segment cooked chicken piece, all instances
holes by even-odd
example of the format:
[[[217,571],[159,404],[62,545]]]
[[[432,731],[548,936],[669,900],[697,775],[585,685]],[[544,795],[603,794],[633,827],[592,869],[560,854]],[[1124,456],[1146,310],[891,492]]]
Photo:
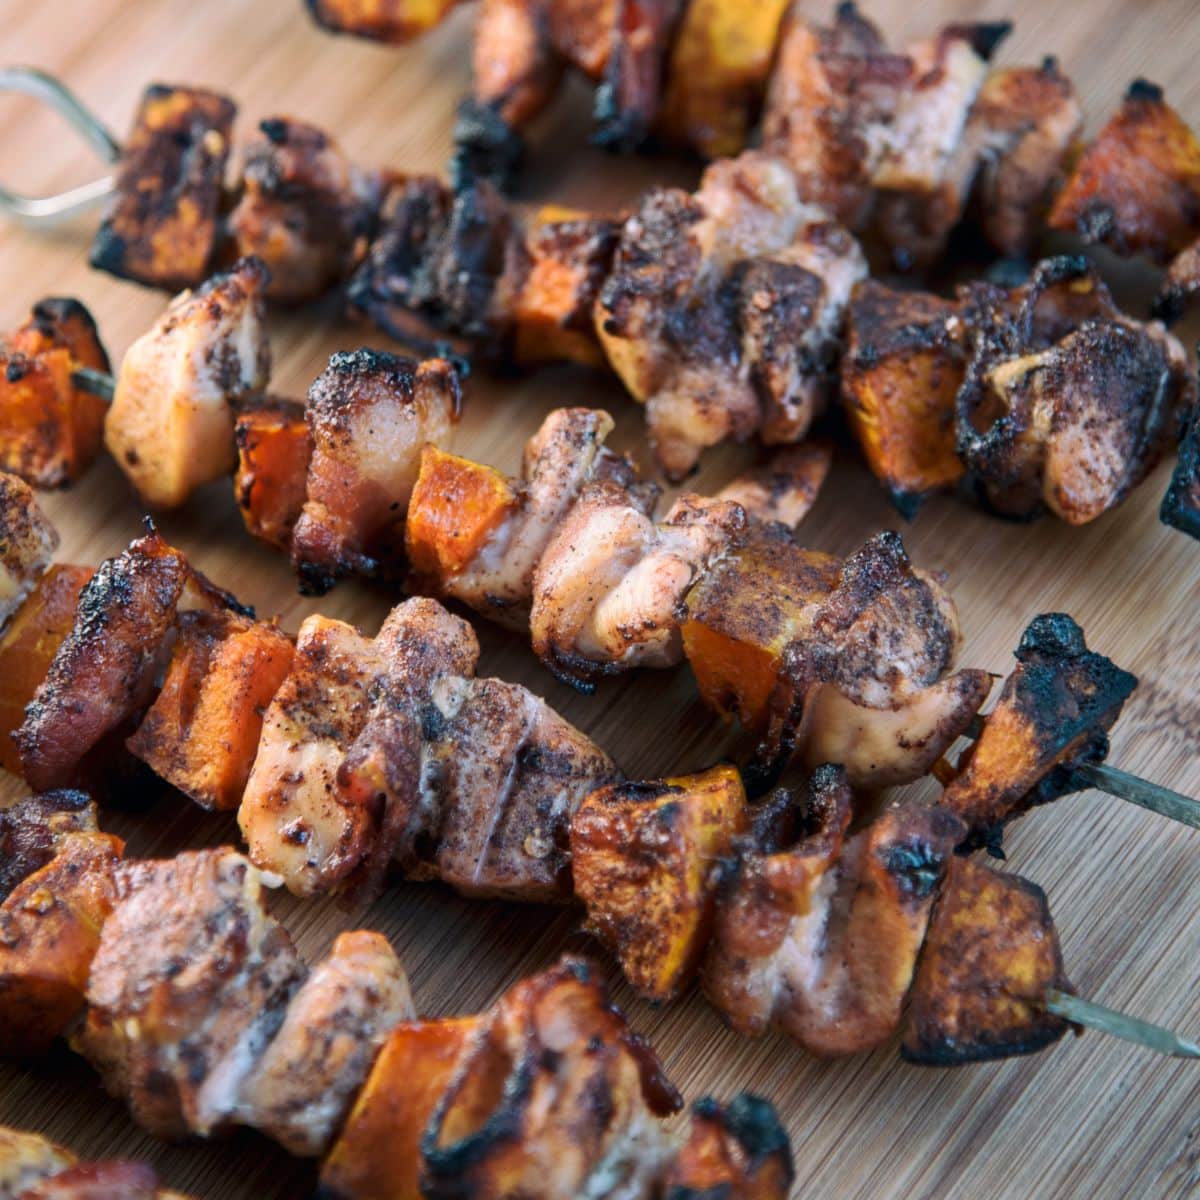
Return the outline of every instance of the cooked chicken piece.
[[[1064,1035],[1072,1027],[1066,1020],[1046,1011],[1044,1004],[1048,990],[1073,991],[1064,971],[1058,937],[1042,889],[1019,876],[1001,873],[972,860],[955,857],[946,865],[946,875],[930,924],[912,988],[901,1055],[908,1061],[944,1067],[1038,1051]]]
[[[243,259],[193,292],[183,292],[173,300],[155,326],[135,342],[126,353],[105,425],[105,444],[146,504],[167,507],[182,504],[195,488],[232,471],[236,458],[233,438],[235,408],[266,387],[271,357],[264,322],[264,292],[268,277],[265,267],[257,259]]]
[[[749,517],[765,522],[776,522],[793,529],[798,526],[812,509],[832,463],[832,448],[826,441],[786,448],[772,454],[764,463],[742,473],[718,492],[716,500],[738,503]]]
[[[461,0],[305,0],[308,10],[316,23],[330,32],[349,34],[393,44],[401,44],[415,39],[439,25]]]
[[[89,368],[107,375],[111,366],[90,313],[77,299],[48,297],[34,304],[29,322],[0,341],[0,470],[12,471],[36,487],[49,488],[72,484],[88,467],[100,451],[107,401],[79,387],[74,377],[75,368]]]
[[[1182,413],[1196,394],[1183,347],[1157,322],[1142,324],[1121,315],[1085,260],[1063,259],[1041,263],[1032,282],[1014,296],[990,303],[980,289],[984,311],[975,329],[975,351],[957,401],[958,450],[975,490],[990,507],[1007,516],[1028,517],[1045,508],[1072,525],[1089,522],[1123,501],[1159,461],[1172,441]],[[1032,309],[1045,288],[1055,288],[1073,276],[1079,281],[1072,290],[1092,296],[1096,315],[1087,312],[1040,345]]]
[[[847,350],[841,361],[841,393],[844,410],[870,468],[884,485],[898,510],[910,517],[929,494],[954,486],[964,473],[956,451],[955,402],[966,373],[965,329],[959,305],[927,293],[898,291],[869,279],[857,285],[848,310]]]
[[[209,273],[217,238],[225,169],[236,107],[227,97],[201,89],[152,84],[145,89],[132,129],[122,149],[116,189],[91,248],[90,262],[93,267],[148,285],[175,289],[199,285]]]
[[[23,774],[32,787],[40,792],[71,785],[86,768],[91,752],[103,750],[106,739],[116,734],[151,701],[171,647],[180,611],[242,610],[233,597],[217,589],[153,530],[120,555],[103,562],[81,592],[73,627],[58,649],[20,727],[12,736],[20,755]]]
[[[398,1023],[416,1019],[406,974],[386,939],[378,933],[358,931],[339,934],[328,956],[317,965],[289,1002],[283,1022],[244,1084],[238,1104],[237,1120],[269,1135],[294,1156],[322,1155],[342,1126],[350,1105],[372,1066],[376,1053]]]
[[[683,599],[697,578],[736,547],[747,519],[737,504],[688,494],[678,499],[660,523],[654,523],[624,489],[610,482],[590,485],[557,526],[536,566],[530,624],[534,651],[556,676],[586,690],[602,675],[617,673],[641,665],[666,667],[682,660],[680,628]]]
[[[1188,418],[1187,427],[1179,446],[1179,456],[1171,481],[1160,508],[1160,519],[1164,522],[1200,540],[1200,420],[1197,409],[1193,409]]]
[[[31,488],[15,475],[0,471],[0,629],[4,628],[36,586],[49,567],[52,556],[59,543],[58,532],[41,510]]]
[[[103,928],[87,989],[88,1012],[74,1043],[100,1073],[109,1092],[127,1101],[136,1120],[152,1133],[166,1137],[212,1133],[236,1117],[240,1093],[263,1050],[282,1023],[286,1001],[303,978],[304,968],[285,930],[264,910],[261,874],[240,854],[222,848],[182,854],[171,860],[128,863],[117,869],[118,903]]]
[[[321,594],[348,571],[376,574],[398,560],[402,552],[404,520],[417,474],[421,449],[428,441],[445,442],[460,412],[460,385],[456,368],[444,359],[417,361],[363,348],[352,353],[337,352],[310,389],[306,414],[312,445],[304,507],[292,533],[292,559],[306,593]]]
[[[116,901],[114,874],[124,846],[118,837],[85,830],[64,832],[50,861],[16,884],[0,906],[0,1057],[26,1057],[41,1053],[66,1032],[83,1007],[89,975],[102,929]]]
[[[771,1103],[743,1092],[725,1106],[708,1097],[693,1104],[686,1138],[663,1180],[663,1195],[677,1200],[719,1195],[724,1200],[785,1200],[790,1195],[795,1173],[789,1139]]]
[[[275,625],[256,621],[223,609],[216,612],[187,612],[180,614],[177,637],[157,698],[125,746],[160,776],[204,808],[222,810],[238,808],[258,748],[263,714],[290,669],[293,651],[291,639]]]
[[[696,775],[649,782],[616,784],[593,792],[577,810],[571,824],[571,860],[576,895],[587,910],[587,927],[618,959],[624,976],[639,994],[653,1001],[672,1000],[691,979],[710,936],[716,904],[721,862],[730,856],[734,839],[748,828],[749,816],[741,780],[733,766],[719,766]]]
[[[648,1196],[665,1168],[670,1150],[657,1117],[679,1110],[680,1102],[648,1048],[631,1034],[591,967],[580,961],[569,959],[509,990],[486,1017],[433,1112],[422,1141],[421,1189],[436,1194],[452,1189],[485,1200],[526,1194],[561,1200],[590,1196]]]
[[[698,152],[705,159],[736,155],[744,149],[764,97],[788,0],[762,0],[752,5],[729,4],[727,0],[689,0],[680,19],[669,58],[659,131],[671,141]]]
[[[1073,778],[1075,768],[1085,762],[1102,761],[1109,749],[1106,735],[1138,681],[1103,655],[1088,650],[1082,629],[1066,614],[1042,614],[1029,623],[1015,652],[1018,665],[1005,681],[995,707],[984,718],[979,738],[963,753],[955,778],[948,784],[941,802],[968,823],[975,841],[994,843],[1002,826],[1031,807],[1085,786]]]
[[[105,1160],[98,1162],[87,1162],[69,1168],[43,1181],[20,1196],[18,1200],[125,1200],[187,1200],[178,1194],[159,1189],[156,1173],[148,1164],[117,1160]]]
[[[658,461],[671,478],[681,478],[694,467],[702,450],[730,437],[743,440],[760,431],[768,442],[799,441],[818,410],[844,307],[854,283],[867,274],[867,263],[854,239],[819,210],[800,201],[792,173],[781,160],[750,152],[709,166],[694,196],[672,188],[652,191],[625,225],[610,275],[596,305],[596,328],[610,363],[635,398],[647,404],[647,421]]]
[[[743,854],[717,916],[715,932],[704,973],[705,993],[739,1032],[758,1034],[773,1024],[814,1054],[829,1056],[869,1050],[887,1039],[898,1025],[938,887],[963,828],[950,813],[938,809],[894,808],[846,841],[850,799],[843,774],[835,768],[824,768],[814,777],[809,809],[817,814],[816,826],[793,848],[765,854],[750,848]]]
[[[303,509],[312,445],[303,405],[273,397],[239,413],[234,424],[238,458],[234,481],[234,490],[247,530],[254,536],[279,549],[290,550],[293,531]]]
[[[1168,264],[1166,273],[1152,306],[1153,315],[1168,325],[1178,320],[1200,295],[1200,237],[1178,253]]]
[[[363,253],[381,197],[380,181],[355,169],[330,137],[319,128],[290,117],[264,119],[259,126],[260,137],[250,142],[244,152],[239,200],[227,220],[228,234],[239,256],[254,256],[265,264],[270,274],[265,294],[271,299],[293,304],[312,299],[347,277]]]
[[[1182,119],[1164,100],[1162,89],[1141,79],[1131,84],[1119,109],[1084,151],[1055,200],[1047,220],[1051,228],[1079,233],[1086,241],[1104,243],[1121,255],[1142,254],[1163,265],[1195,240],[1200,223],[1200,142]]]
[[[533,596],[535,571],[561,523],[592,479],[613,479],[630,489],[633,504],[649,503],[650,497],[633,486],[633,467],[604,448],[603,442],[613,427],[612,417],[599,409],[569,408],[552,411],[525,447],[521,478],[507,485],[494,472],[457,459],[427,453],[414,493],[408,520],[408,546],[415,565],[446,572],[423,580],[423,584],[497,621],[518,629],[526,627]],[[469,505],[459,502],[470,495]]]
[[[77,1161],[76,1156],[64,1147],[54,1144],[42,1136],[0,1126],[0,1200],[21,1200],[27,1191],[43,1180],[51,1178],[73,1166]]]
[[[25,878],[48,864],[59,851],[68,834],[97,832],[95,803],[84,793],[63,790],[24,798],[0,810],[0,901],[4,900]]]

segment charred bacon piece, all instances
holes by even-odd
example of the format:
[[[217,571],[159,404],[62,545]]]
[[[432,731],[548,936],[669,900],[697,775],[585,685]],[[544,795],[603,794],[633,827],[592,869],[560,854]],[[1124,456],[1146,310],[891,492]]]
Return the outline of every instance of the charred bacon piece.
[[[45,298],[34,305],[28,322],[0,341],[0,470],[11,471],[34,486],[44,488],[66,486],[78,479],[99,453],[107,402],[78,385],[74,373],[79,366],[107,374],[111,366],[90,313],[82,303],[72,298]]]
[[[93,242],[90,259],[93,267],[151,286],[175,289],[199,285],[210,272],[219,234],[218,221],[236,106],[227,97],[201,89],[153,84],[146,89],[122,153],[114,196]]]
[[[1180,530],[1200,540],[1200,418],[1194,408],[1188,418],[1183,437],[1180,442],[1178,461],[1160,509],[1160,520]]]
[[[1066,614],[1042,614],[1025,629],[1015,654],[1018,665],[1006,680],[995,706],[983,720],[980,735],[961,757],[955,777],[947,786],[941,802],[970,825],[973,841],[995,842],[1002,826],[1035,805],[1045,803],[1085,786],[1072,775],[1079,763],[1103,761],[1109,748],[1106,734],[1137,684],[1137,679],[1104,656],[1088,650],[1082,629]]]
[[[1043,891],[1020,876],[1001,873],[974,861],[955,857],[946,864],[946,876],[931,919],[912,986],[901,1054],[908,1061],[929,1065],[948,1066],[1035,1052],[1053,1043],[1071,1028],[1069,1022],[1045,1010],[1047,991],[1074,991],[1065,975],[1058,937]]]
[[[228,272],[215,276],[195,291],[182,292],[168,307],[157,323],[131,346],[122,363],[114,398],[105,423],[105,445],[145,502],[165,508],[183,503],[195,488],[230,472],[234,464],[234,420],[237,407],[265,389],[270,367],[270,352],[264,322],[264,293],[269,275],[260,260],[251,258],[239,260]]]

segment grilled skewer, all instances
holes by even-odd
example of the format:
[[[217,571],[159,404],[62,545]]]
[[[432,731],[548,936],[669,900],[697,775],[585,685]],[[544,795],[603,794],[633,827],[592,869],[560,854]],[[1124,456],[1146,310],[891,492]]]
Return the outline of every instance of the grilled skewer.
[[[682,1105],[649,1046],[630,1031],[589,964],[573,958],[515,985],[482,1015],[417,1021],[404,971],[385,938],[369,931],[343,932],[317,967],[308,969],[282,926],[265,911],[262,876],[244,857],[225,847],[158,861],[122,861],[120,841],[95,831],[94,813],[73,793],[61,793],[2,813],[7,828],[38,830],[48,846],[0,905],[3,1052],[27,1056],[66,1034],[145,1129],[161,1137],[210,1136],[240,1124],[260,1130],[297,1156],[322,1158],[321,1194],[356,1200],[385,1196],[521,1195],[568,1200],[580,1195],[660,1197],[704,1179],[703,1170],[721,1164],[714,1182],[735,1195],[785,1197],[793,1173],[788,1141],[770,1104],[743,1095],[725,1109],[707,1100],[696,1107],[688,1137],[676,1142],[658,1122]],[[24,1174],[62,1169],[54,1154],[21,1161]],[[40,988],[58,997],[58,1007],[21,1005]]]

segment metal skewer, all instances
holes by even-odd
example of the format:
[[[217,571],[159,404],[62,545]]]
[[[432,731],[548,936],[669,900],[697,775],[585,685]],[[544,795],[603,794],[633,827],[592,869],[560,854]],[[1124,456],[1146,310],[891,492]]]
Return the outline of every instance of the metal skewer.
[[[1071,994],[1052,989],[1046,996],[1045,1005],[1046,1010],[1075,1023],[1089,1027],[1101,1032],[1148,1048],[1163,1055],[1179,1058],[1200,1058],[1200,1044],[1183,1038],[1172,1031]]]
[[[98,117],[58,80],[42,71],[31,67],[0,68],[0,92],[15,92],[32,97],[61,115],[106,165],[117,162],[121,153],[121,145]],[[111,194],[115,187],[115,177],[108,175],[57,194],[32,198],[0,185],[0,211],[26,226],[47,227],[60,223],[94,207]]]

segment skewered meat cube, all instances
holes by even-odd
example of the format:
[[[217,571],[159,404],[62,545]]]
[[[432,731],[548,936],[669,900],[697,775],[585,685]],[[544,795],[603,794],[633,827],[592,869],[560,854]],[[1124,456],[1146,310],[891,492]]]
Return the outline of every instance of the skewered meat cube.
[[[228,235],[239,257],[254,256],[264,263],[270,275],[264,294],[270,299],[292,304],[312,299],[347,277],[363,252],[381,196],[381,181],[354,168],[333,140],[319,128],[293,118],[281,117],[261,121],[258,136],[244,150],[240,198],[227,219]]]
[[[19,1200],[105,1200],[109,1197],[118,1197],[122,1200],[177,1200],[184,1200],[177,1194],[158,1189],[156,1173],[148,1164],[118,1160],[105,1160],[92,1163],[83,1163],[67,1169],[43,1181],[22,1195]]]
[[[783,162],[752,151],[711,165],[694,196],[673,188],[653,190],[624,227],[612,270],[596,305],[596,328],[609,361],[633,396],[647,405],[648,428],[658,461],[671,478],[680,479],[694,467],[702,450],[728,438],[745,439],[761,430],[766,441],[793,442],[802,438],[822,402],[828,366],[852,286],[867,273],[867,263],[854,239],[820,210],[800,201],[793,174]]]
[[[41,1136],[0,1127],[0,1200],[21,1200],[27,1191],[41,1181],[68,1169],[78,1161],[71,1152]]]
[[[436,27],[461,0],[306,0],[308,10],[317,23],[331,32],[349,34],[395,44],[407,42]]]
[[[744,791],[735,768],[722,766],[700,774],[651,783],[617,784],[593,792],[578,809],[571,823],[571,855],[575,892],[588,910],[588,928],[618,957],[624,975],[641,995],[660,1002],[674,998],[694,973],[711,933],[720,863],[730,854],[735,837],[747,828],[748,818]]]
[[[342,1126],[354,1096],[366,1078],[378,1051],[398,1024],[415,1019],[407,976],[384,936],[362,930],[338,935],[329,954],[312,971],[289,1002],[282,1024],[243,1085],[239,1101],[239,1119],[269,1135],[296,1156],[321,1156]]]
[[[13,474],[0,472],[0,629],[4,628],[46,572],[59,541],[57,531],[42,512],[29,485]]]
[[[272,397],[239,413],[234,424],[238,457],[234,491],[247,531],[278,549],[289,550],[294,528],[304,506],[307,476],[312,452],[312,445],[303,405]]]
[[[748,516],[760,522],[776,522],[793,529],[800,524],[814,505],[832,464],[832,448],[826,441],[784,448],[773,453],[765,462],[742,473],[719,491],[715,499],[739,504]]]
[[[954,858],[946,864],[946,881],[935,907],[914,979],[901,1054],[909,1061],[945,1066],[1033,1052],[1059,1039],[1070,1027],[1068,1022],[1044,1009],[1047,990],[1073,991],[1064,971],[1058,938],[1042,889],[1018,876],[1000,873],[969,859]]]
[[[887,1038],[897,1026],[939,885],[963,826],[950,814],[938,809],[891,809],[864,830],[847,839],[850,798],[841,770],[825,767],[814,776],[810,804],[815,824],[796,845],[779,850],[745,848],[723,895],[703,976],[706,996],[741,1033],[761,1033],[774,1024],[815,1055],[835,1055],[871,1049]]]
[[[1165,523],[1200,539],[1200,421],[1198,410],[1194,409],[1189,416],[1185,434],[1180,443],[1178,461],[1160,509],[1160,517]]]
[[[185,292],[176,297],[153,328],[136,341],[125,355],[105,427],[105,444],[146,503],[166,507],[182,504],[194,489],[231,471],[235,461],[233,434],[236,407],[265,388],[271,359],[264,324],[264,291],[269,276],[259,260],[243,259],[193,292]]]
[[[79,301],[68,298],[46,298],[34,304],[29,321],[0,343],[0,469],[12,471],[36,487],[49,488],[71,484],[88,468],[100,450],[107,403],[77,385],[72,374],[80,366],[107,374],[111,366],[90,313]]]
[[[1153,315],[1168,325],[1176,321],[1200,294],[1200,238],[1178,253],[1168,265],[1166,273],[1152,306]]]
[[[1072,781],[1073,770],[1082,762],[1103,760],[1108,750],[1107,730],[1111,727],[1138,681],[1103,655],[1088,650],[1082,629],[1066,614],[1044,614],[1035,618],[1023,633],[1015,655],[1018,665],[1005,681],[995,707],[986,715],[979,738],[964,753],[955,777],[947,786],[942,801],[969,825],[976,840],[991,841],[1002,826],[1033,805],[1048,802],[1083,785]]]
[[[127,1101],[139,1123],[160,1136],[180,1137],[192,1131],[205,1136],[237,1116],[240,1092],[266,1045],[282,1024],[286,1002],[303,977],[303,967],[284,929],[265,912],[261,898],[262,876],[244,857],[226,848],[180,854],[174,860],[128,863],[117,869],[118,904],[104,924],[87,988],[88,1015],[75,1043],[100,1072],[109,1091]]]
[[[554,675],[587,690],[598,676],[627,670],[637,665],[670,666],[682,661],[683,649],[679,630],[682,602],[693,583],[738,544],[746,523],[745,513],[737,504],[688,494],[680,497],[660,522],[653,522],[626,489],[610,482],[588,485],[558,524],[539,559],[533,581],[533,599],[530,621],[533,649]]]
[[[1055,200],[1048,219],[1050,228],[1077,232],[1088,241],[1104,243],[1120,254],[1143,254],[1162,265],[1193,242],[1200,224],[1200,143],[1180,116],[1165,102],[1161,88],[1140,79],[1131,84],[1121,106],[1080,157]]]
[[[381,562],[400,555],[406,511],[417,475],[421,450],[428,441],[444,442],[460,412],[460,385],[455,367],[445,359],[420,361],[364,349],[349,353],[336,353],[310,389],[306,414],[312,445],[304,507],[292,533],[292,558],[305,591],[320,595],[349,570],[375,574]]]
[[[83,1007],[92,961],[99,945],[101,929],[117,901],[114,874],[123,849],[120,838],[82,829],[65,833],[57,843],[55,857],[18,883],[0,905],[0,1053],[10,1057],[39,1054],[67,1029]]]
[[[226,97],[206,90],[153,84],[145,90],[131,132],[123,148],[115,192],[92,246],[90,262],[95,267],[144,284],[175,289],[199,285],[209,273],[218,235],[218,218],[236,106]]]
[[[254,621],[229,610],[180,613],[175,643],[158,695],[133,735],[126,742],[127,748],[160,776],[197,803],[208,809],[231,810],[239,806],[257,750],[262,728],[262,715],[290,669],[293,651],[291,639],[275,625]]]
[[[59,851],[68,834],[97,832],[95,804],[82,792],[60,791],[28,797],[0,810],[0,901],[4,900],[20,882],[49,863]]]
[[[71,785],[86,768],[88,756],[144,708],[154,695],[157,678],[169,655],[180,611],[215,611],[239,606],[192,568],[183,556],[152,530],[117,557],[103,562],[81,592],[74,625],[58,649],[20,727],[12,736],[20,755],[23,775],[39,792]]]

